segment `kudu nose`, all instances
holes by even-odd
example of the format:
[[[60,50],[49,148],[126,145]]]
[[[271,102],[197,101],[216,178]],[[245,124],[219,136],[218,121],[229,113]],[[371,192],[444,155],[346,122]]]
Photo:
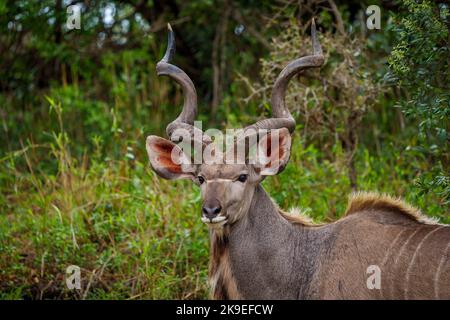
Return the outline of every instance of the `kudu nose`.
[[[202,207],[202,211],[205,217],[211,220],[212,219],[216,217],[220,212],[222,208],[221,207],[220,205],[218,206],[211,207],[205,206]]]

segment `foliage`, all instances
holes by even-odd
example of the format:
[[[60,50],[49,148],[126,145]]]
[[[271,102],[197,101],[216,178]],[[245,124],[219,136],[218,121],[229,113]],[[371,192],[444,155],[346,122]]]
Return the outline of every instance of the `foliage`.
[[[449,150],[450,136],[448,119],[450,118],[450,75],[449,22],[450,17],[448,4],[426,1],[401,0],[402,4],[407,11],[393,16],[395,17],[393,28],[397,37],[397,44],[393,49],[389,60],[389,64],[396,81],[403,89],[407,90],[408,95],[399,101],[399,105],[406,115],[419,121],[420,144],[417,148],[435,165],[429,173],[423,173],[417,183],[424,192],[434,191],[439,193],[446,203],[450,203],[450,179],[449,172],[450,154]]]
[[[118,159],[105,160],[100,149],[90,156],[79,159],[72,157],[70,150],[70,141],[65,131],[54,133],[52,142],[44,145],[31,145],[0,160],[1,174],[0,222],[0,289],[2,298],[20,297],[33,299],[52,298],[120,299],[131,298],[176,298],[181,299],[206,297],[207,243],[207,232],[197,219],[199,192],[185,193],[186,183],[174,184],[159,180],[146,164],[145,157],[141,163],[129,150]],[[65,285],[65,270],[70,265],[82,266],[82,291],[69,291]],[[35,151],[43,147],[49,151],[49,160],[59,164],[55,172],[45,172],[39,169]],[[53,104],[57,116],[61,116],[62,108]],[[24,158],[28,169],[22,168],[20,163]]]

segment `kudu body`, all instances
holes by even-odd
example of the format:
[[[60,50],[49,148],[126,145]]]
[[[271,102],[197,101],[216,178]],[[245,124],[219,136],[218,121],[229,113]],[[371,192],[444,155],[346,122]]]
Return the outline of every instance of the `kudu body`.
[[[215,298],[248,299],[450,299],[450,279],[449,254],[450,232],[447,226],[425,224],[416,220],[416,216],[407,214],[403,206],[392,206],[392,199],[373,196],[376,201],[372,204],[368,193],[353,201],[363,201],[363,207],[334,223],[315,226],[298,218],[285,218],[260,185],[255,191],[248,214],[233,225],[226,228],[225,235],[212,234],[211,272],[213,293]],[[367,272],[372,265],[379,266],[381,282],[379,288],[369,288],[367,282],[371,274]]]
[[[170,27],[168,48],[164,57],[157,65],[158,75],[167,75],[177,81],[183,88],[185,100],[181,115],[166,128],[171,141],[155,136],[147,137],[147,150],[153,170],[165,179],[189,178],[200,187],[203,199],[202,221],[209,225],[211,238],[209,279],[213,298],[221,299],[450,299],[450,268],[449,261],[450,227],[431,222],[417,210],[399,200],[377,194],[365,193],[354,195],[349,204],[345,217],[333,223],[321,225],[312,223],[305,216],[288,214],[280,210],[259,184],[267,176],[277,174],[282,171],[289,159],[291,143],[291,134],[295,128],[295,121],[284,104],[284,93],[290,79],[304,69],[322,66],[324,60],[313,21],[311,27],[314,54],[294,60],[281,72],[274,85],[271,103],[274,118],[262,120],[244,129],[244,143],[248,132],[257,129],[268,129],[268,133],[257,140],[258,147],[264,146],[264,156],[267,161],[262,164],[239,163],[233,164],[192,164],[181,148],[175,143],[180,141],[179,135],[174,134],[176,130],[183,129],[204,148],[213,144],[212,139],[205,134],[195,137],[199,129],[193,126],[197,108],[197,99],[193,83],[183,71],[169,62],[174,52],[174,36]]]

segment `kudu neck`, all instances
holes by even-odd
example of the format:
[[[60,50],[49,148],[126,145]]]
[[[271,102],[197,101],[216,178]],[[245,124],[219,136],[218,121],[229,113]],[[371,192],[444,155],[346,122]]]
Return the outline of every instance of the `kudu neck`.
[[[286,219],[280,212],[279,208],[264,189],[260,184],[255,190],[252,199],[248,212],[245,213],[242,218],[228,228],[225,234],[230,238],[232,238],[238,242],[245,241],[249,238],[255,239],[263,236],[267,241],[267,245],[276,248],[286,241],[289,241],[293,238],[301,237],[307,234],[312,236],[316,233],[317,227],[312,227],[300,224],[294,224]]]
[[[234,224],[226,226],[226,231],[222,235],[213,234],[211,239],[210,280],[212,284],[213,297],[220,299],[247,297],[256,297],[259,289],[258,283],[266,283],[272,293],[277,296],[288,298],[306,298],[311,296],[309,285],[317,268],[317,259],[319,250],[329,238],[326,234],[326,229],[295,224],[289,221],[281,215],[277,206],[260,185],[255,190],[248,212]],[[288,284],[291,288],[290,292],[279,291]]]
[[[256,223],[263,220],[266,222],[271,224],[276,223],[281,223],[282,217],[278,213],[278,207],[264,189],[261,185],[258,185],[255,190],[249,210],[246,215],[247,222]]]
[[[280,213],[280,209],[270,196],[264,189],[260,184],[255,190],[249,210],[245,216],[243,220],[243,224],[250,224],[250,225],[263,230],[267,228],[273,230],[275,227],[280,228],[295,229],[297,230],[306,227],[299,224],[294,225],[285,219]]]

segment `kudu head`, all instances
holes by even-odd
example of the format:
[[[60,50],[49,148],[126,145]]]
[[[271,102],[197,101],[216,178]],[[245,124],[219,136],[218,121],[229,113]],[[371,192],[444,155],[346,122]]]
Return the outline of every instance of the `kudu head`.
[[[158,75],[167,75],[182,86],[184,97],[184,104],[180,115],[167,126],[166,130],[169,140],[156,136],[148,136],[146,146],[152,169],[160,176],[166,179],[190,179],[200,187],[203,200],[201,220],[214,228],[220,228],[226,224],[232,224],[241,218],[248,212],[256,187],[266,176],[277,174],[283,170],[289,160],[291,144],[291,136],[296,124],[284,101],[285,93],[288,83],[293,76],[306,69],[321,66],[324,60],[320,44],[317,39],[314,19],[311,26],[313,55],[302,57],[291,62],[281,71],[274,85],[271,98],[272,118],[261,120],[243,129],[233,138],[232,147],[223,152],[212,137],[193,125],[197,112],[197,94],[193,83],[184,71],[169,62],[175,51],[174,34],[169,24],[168,46],[165,55],[156,67]],[[182,147],[182,143],[189,147],[194,146],[194,152],[212,155],[213,161],[193,162],[193,154]],[[250,160],[251,150],[256,151],[256,156]],[[222,161],[231,157],[232,161]]]

